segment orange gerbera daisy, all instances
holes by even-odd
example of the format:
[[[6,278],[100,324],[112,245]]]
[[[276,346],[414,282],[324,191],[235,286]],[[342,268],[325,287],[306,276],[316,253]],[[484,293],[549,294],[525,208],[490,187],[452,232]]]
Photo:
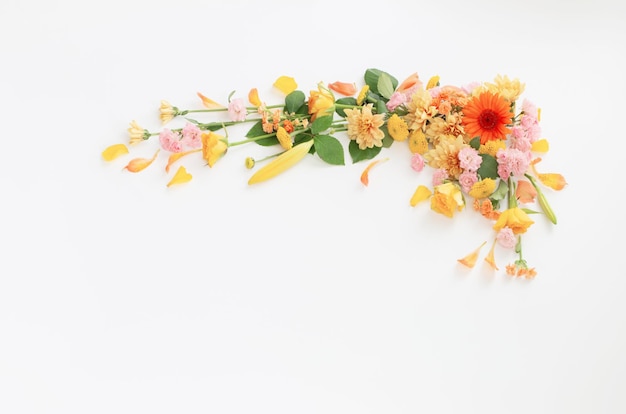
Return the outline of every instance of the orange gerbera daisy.
[[[499,95],[488,92],[484,92],[471,99],[463,109],[464,116],[462,122],[469,137],[474,137],[479,136],[481,145],[493,140],[504,139],[510,131],[506,126],[510,123],[513,116],[509,103]]]

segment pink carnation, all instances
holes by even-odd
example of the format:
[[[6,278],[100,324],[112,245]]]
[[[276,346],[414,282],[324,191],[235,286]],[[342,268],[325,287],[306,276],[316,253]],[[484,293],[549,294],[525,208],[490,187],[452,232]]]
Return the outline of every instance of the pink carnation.
[[[165,128],[159,135],[159,141],[163,150],[173,152],[181,152],[182,150],[181,136],[179,133],[171,131],[170,129]]]
[[[414,171],[419,172],[423,171],[424,165],[424,159],[419,153],[415,153],[411,158],[411,167]]]
[[[245,106],[244,99],[238,98],[231,101],[228,106],[228,113],[232,121],[244,121],[247,115],[247,111]]]
[[[473,91],[475,88],[480,86],[482,84],[479,82],[474,81],[466,85],[465,85],[461,88],[467,95],[471,95]]]
[[[386,104],[387,109],[391,112],[395,110],[397,106],[401,105],[407,102],[407,97],[404,93],[395,91],[391,96],[389,100]]]
[[[196,125],[189,123],[188,122],[182,130],[182,143],[187,146],[193,149],[198,148],[202,146],[201,136],[202,132]]]
[[[515,235],[513,231],[510,227],[504,226],[497,234],[496,239],[499,244],[503,247],[509,249],[514,248],[517,242]]]
[[[496,155],[498,166],[498,174],[503,180],[507,180],[510,175],[520,176],[524,174],[530,165],[531,156],[530,152],[523,152],[515,148],[499,149]]]
[[[444,180],[446,180],[449,176],[447,170],[443,169],[444,168],[439,168],[439,169],[434,170],[432,178],[434,187],[435,186],[443,184]]]
[[[478,182],[478,177],[475,171],[467,170],[460,174],[459,178],[459,182],[462,188],[463,192],[468,193],[476,182]]]
[[[531,148],[531,143],[528,137],[527,131],[523,127],[519,126],[514,126],[512,130],[510,138],[511,143],[510,147],[515,148],[523,152],[528,152]]]
[[[464,147],[459,151],[458,156],[460,163],[461,168],[465,170],[474,172],[478,170],[482,162],[482,158],[479,154],[474,148],[470,147]]]

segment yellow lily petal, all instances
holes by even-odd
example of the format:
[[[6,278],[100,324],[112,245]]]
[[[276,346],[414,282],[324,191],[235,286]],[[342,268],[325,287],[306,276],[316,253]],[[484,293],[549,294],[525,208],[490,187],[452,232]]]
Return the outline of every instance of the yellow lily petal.
[[[261,102],[259,97],[257,88],[252,88],[249,93],[248,96],[249,102],[254,106],[258,108],[258,107],[262,105],[262,102]]]
[[[495,251],[496,241],[495,239],[490,250],[488,254],[485,258],[484,260],[489,264],[492,269],[496,271],[499,270],[495,262]]]
[[[189,154],[202,151],[201,147],[198,149],[190,150],[182,152],[177,153],[173,153],[169,156],[167,166],[166,164],[165,170],[168,174],[170,169],[171,165],[181,158]]]
[[[220,104],[205,96],[199,92],[197,92],[198,98],[199,96],[203,104],[207,109],[212,109],[221,108],[224,106]]]
[[[102,152],[102,156],[105,161],[111,161],[120,156],[129,153],[128,148],[123,144],[116,144],[108,147]]]
[[[543,174],[538,174],[539,180],[546,186],[558,191],[564,188],[567,183],[563,175],[556,173],[545,173]]]
[[[286,95],[292,92],[297,88],[297,84],[294,78],[286,76],[280,76],[274,83],[273,85]]]
[[[549,144],[547,140],[545,139],[541,139],[532,143],[531,150],[534,152],[546,153],[549,149]]]
[[[249,185],[262,182],[274,177],[293,166],[302,159],[309,151],[313,144],[313,139],[299,144],[284,152],[271,162],[260,169],[249,179],[248,183]]]
[[[419,185],[410,200],[410,205],[413,207],[417,205],[419,203],[426,200],[431,197],[432,193],[430,189],[423,185]]]
[[[473,268],[475,264],[478,257],[479,253],[482,248],[486,243],[486,241],[485,241],[475,250],[463,258],[461,259],[457,259],[458,262],[470,268]]]
[[[174,176],[167,185],[167,187],[178,184],[182,184],[188,182],[192,179],[192,175],[187,172],[184,166],[180,166]]]
[[[438,75],[434,75],[436,76],[431,77],[428,82],[426,88],[427,89],[431,89],[439,85],[440,78]]]
[[[368,186],[369,182],[369,171],[377,164],[381,162],[384,162],[388,160],[388,158],[384,158],[386,159],[381,159],[373,161],[365,168],[361,175],[360,179],[363,185]]]
[[[124,168],[133,173],[139,172],[148,167],[156,158],[160,150],[159,148],[151,159],[143,158],[136,158],[130,161]]]

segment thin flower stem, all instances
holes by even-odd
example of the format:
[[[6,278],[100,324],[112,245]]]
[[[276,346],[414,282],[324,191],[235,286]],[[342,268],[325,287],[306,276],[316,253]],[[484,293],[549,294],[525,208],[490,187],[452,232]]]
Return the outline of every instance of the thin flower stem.
[[[219,108],[205,109],[200,109],[180,110],[179,115],[183,116],[189,113],[204,113],[219,112],[223,112],[228,111],[228,107],[223,107]],[[267,106],[264,108],[270,109],[279,108],[285,106],[282,104],[276,104],[274,105]],[[246,107],[246,109],[249,113],[253,113],[257,112],[258,108],[256,107]]]

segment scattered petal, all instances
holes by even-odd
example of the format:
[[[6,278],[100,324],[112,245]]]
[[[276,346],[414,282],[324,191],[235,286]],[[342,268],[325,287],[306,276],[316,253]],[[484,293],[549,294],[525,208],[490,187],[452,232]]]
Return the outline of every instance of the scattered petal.
[[[276,176],[295,165],[298,162],[309,152],[314,142],[313,139],[299,144],[284,152],[271,162],[260,169],[249,179],[248,183],[249,185],[265,181]]]
[[[199,152],[203,151],[200,147],[199,149],[190,150],[182,152],[177,153],[173,153],[169,156],[167,166],[166,164],[165,170],[168,174],[172,164],[173,164],[182,157],[192,153]]]
[[[167,185],[167,187],[169,187],[173,185],[181,184],[189,182],[192,178],[192,175],[187,172],[184,166],[180,166],[174,176]]]
[[[543,174],[538,174],[538,177],[541,182],[548,187],[558,191],[564,188],[567,184],[567,183],[563,175],[556,173],[545,173]]]
[[[139,172],[151,165],[156,158],[160,150],[159,148],[151,159],[143,158],[136,158],[130,161],[124,168],[133,173]]]
[[[111,161],[122,155],[130,153],[128,149],[125,144],[116,144],[108,147],[102,152],[102,156],[105,161]]]
[[[532,151],[534,152],[547,153],[549,149],[549,145],[548,141],[544,138],[536,141],[532,143],[531,148]]]
[[[419,77],[417,73],[413,73],[408,77],[397,87],[396,91],[399,92],[404,92],[410,89],[416,85],[420,85],[421,83],[419,79]]]
[[[357,91],[356,84],[352,83],[352,84],[344,82],[342,82],[336,81],[338,82],[331,83],[328,85],[330,89],[342,95],[347,96],[353,96]]]
[[[495,259],[495,251],[496,241],[495,239],[490,250],[484,260],[489,264],[492,269],[496,271],[499,270],[496,264]]]
[[[438,75],[434,75],[436,76],[431,77],[428,82],[426,88],[427,89],[431,89],[439,85],[440,78]]]
[[[224,106],[218,103],[198,92],[197,94],[200,98],[201,99],[204,106],[208,109],[210,109],[223,108]]]
[[[462,259],[458,259],[458,262],[470,268],[473,268],[475,264],[478,257],[479,253],[482,248],[486,243],[486,241],[485,241],[475,250],[463,258]]]
[[[286,76],[281,76],[275,81],[273,85],[286,95],[290,94],[292,92],[297,88],[297,84],[294,78]]]
[[[258,107],[262,105],[262,102],[260,101],[257,88],[252,88],[249,93],[248,97],[250,104],[258,108]]]
[[[373,161],[365,168],[361,175],[360,179],[363,185],[368,186],[369,182],[369,172],[376,164],[387,161],[390,158],[384,158],[386,159],[381,159]]]
[[[516,197],[520,203],[530,203],[534,202],[537,195],[537,192],[533,185],[527,180],[519,180],[517,185],[516,192]]]
[[[414,207],[419,203],[426,200],[430,198],[432,194],[432,191],[424,185],[419,185],[411,198],[410,203],[411,206]]]

